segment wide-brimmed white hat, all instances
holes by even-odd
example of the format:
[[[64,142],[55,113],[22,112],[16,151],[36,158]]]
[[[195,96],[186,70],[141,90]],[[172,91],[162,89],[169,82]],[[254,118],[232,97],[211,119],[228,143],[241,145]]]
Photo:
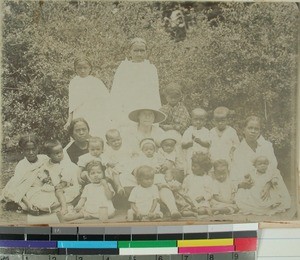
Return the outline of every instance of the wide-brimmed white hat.
[[[139,114],[141,111],[148,110],[153,112],[155,117],[154,119],[154,123],[159,123],[163,122],[166,118],[166,115],[162,112],[158,110],[152,108],[148,108],[146,107],[144,108],[136,109],[130,112],[128,116],[130,120],[131,120],[138,123],[139,121],[138,116],[139,118]]]

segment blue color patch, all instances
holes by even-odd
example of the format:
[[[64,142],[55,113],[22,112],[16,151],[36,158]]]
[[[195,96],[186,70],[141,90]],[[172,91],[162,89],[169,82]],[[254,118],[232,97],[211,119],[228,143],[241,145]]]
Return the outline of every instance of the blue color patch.
[[[74,248],[81,249],[79,248],[94,249],[104,249],[117,248],[118,243],[116,242],[118,241],[57,241],[57,247],[60,248]]]

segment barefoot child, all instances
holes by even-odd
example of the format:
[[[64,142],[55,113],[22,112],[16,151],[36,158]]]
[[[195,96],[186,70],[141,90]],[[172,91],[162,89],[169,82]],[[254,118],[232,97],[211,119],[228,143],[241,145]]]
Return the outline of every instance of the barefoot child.
[[[90,182],[90,181],[87,174],[86,167],[88,163],[94,160],[98,160],[98,161],[102,162],[102,155],[104,146],[104,142],[102,138],[98,137],[90,137],[88,141],[88,149],[89,153],[80,156],[77,164],[80,168],[81,171],[79,180],[82,185],[84,185]]]
[[[197,216],[197,210],[194,205],[192,201],[185,193],[182,186],[182,183],[175,179],[176,177],[181,175],[181,171],[173,168],[174,169],[168,169],[166,172],[164,177],[166,182],[167,187],[173,192],[176,204],[179,211],[182,217],[183,216],[184,217]]]
[[[114,216],[115,210],[112,203],[112,199],[114,195],[114,192],[112,188],[105,178],[103,165],[98,161],[91,161],[87,166],[87,170],[89,178],[91,183],[86,185],[82,193],[81,198],[77,204],[74,209],[77,212],[65,215],[64,220],[69,221],[84,218],[86,219],[99,218],[99,207],[107,207],[108,215],[109,219]]]
[[[20,207],[31,214],[35,215],[39,215],[41,210],[47,210],[47,208],[39,208],[26,194],[32,190],[39,189],[43,185],[37,177],[42,168],[45,163],[49,158],[46,155],[38,154],[38,142],[36,136],[32,134],[28,134],[21,137],[19,141],[19,146],[24,157],[16,166],[14,174],[3,189],[1,196],[7,203],[5,206],[5,209],[10,210],[16,210]]]
[[[133,171],[133,167],[132,160],[131,156],[132,154],[129,148],[124,145],[120,132],[116,129],[111,129],[106,132],[105,138],[106,137],[107,146],[104,152],[103,157],[103,163],[106,167],[106,176],[110,176],[110,178],[115,182],[117,192],[120,196],[124,194],[124,189],[120,182],[119,175],[122,174],[122,175],[127,174],[126,176]]]
[[[76,165],[67,160],[63,160],[64,156],[63,149],[61,143],[57,140],[52,140],[45,143],[45,150],[50,159],[44,166],[42,171],[38,177],[44,184],[41,190],[45,192],[50,192],[54,190],[56,197],[61,208],[59,212],[63,215],[67,213],[67,204],[73,201],[79,194],[79,187],[77,177],[79,169]]]
[[[234,199],[235,193],[235,189],[233,184],[229,177],[228,161],[219,159],[213,163],[214,171],[213,197],[211,202],[213,214],[231,214],[237,211],[238,209],[235,203]]]
[[[242,213],[247,214],[267,215],[271,215],[279,212],[283,212],[290,207],[291,203],[291,199],[289,193],[283,180],[278,170],[270,166],[270,160],[265,156],[258,156],[254,159],[253,164],[256,169],[254,173],[251,173],[244,176],[245,180],[250,182],[254,185],[248,189],[239,188],[236,197],[236,202]]]
[[[157,187],[154,183],[154,179],[155,171],[152,167],[144,165],[146,166],[141,166],[137,169],[136,174],[137,181],[139,186],[134,187],[130,195],[128,200],[131,205],[131,209],[128,210],[127,217],[128,221],[148,219],[151,220],[159,218],[162,218],[162,214],[160,210],[160,204],[158,203],[159,197],[159,192]]]
[[[213,182],[212,178],[208,174],[208,172],[212,167],[210,159],[207,154],[201,153],[194,153],[191,159],[192,166],[191,164],[192,173],[185,178],[183,182],[183,187],[185,192],[190,198],[193,202],[197,210],[199,215],[207,214],[211,215],[211,208],[210,201],[212,197],[212,192]]]

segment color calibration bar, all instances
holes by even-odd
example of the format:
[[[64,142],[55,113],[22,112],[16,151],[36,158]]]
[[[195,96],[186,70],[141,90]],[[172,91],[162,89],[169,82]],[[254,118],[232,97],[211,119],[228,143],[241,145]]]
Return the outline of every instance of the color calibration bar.
[[[242,260],[247,259],[255,259],[254,253],[257,249],[257,235],[258,223],[251,223],[251,224],[197,225],[178,226],[116,227],[17,227],[0,227],[0,254],[4,256],[8,255],[10,260],[12,255],[26,255],[28,260],[33,259],[32,257],[44,255],[48,259],[52,255],[54,260],[59,256],[75,256],[78,258],[79,255],[88,257],[94,255],[109,256],[109,260],[116,256],[124,256],[126,260],[133,256],[140,256],[138,260],[142,259],[147,256],[157,259],[158,256],[165,257],[158,260],[165,260],[165,258],[188,260],[197,259],[208,259],[212,260],[219,259],[238,259]]]

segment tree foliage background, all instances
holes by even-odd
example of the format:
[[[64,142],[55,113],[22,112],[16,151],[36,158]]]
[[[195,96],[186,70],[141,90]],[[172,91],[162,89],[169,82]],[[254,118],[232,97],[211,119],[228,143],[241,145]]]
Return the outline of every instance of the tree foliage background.
[[[37,133],[41,140],[54,136],[66,143],[68,138],[62,129],[67,119],[68,103],[68,83],[74,75],[73,62],[76,55],[84,54],[90,57],[93,63],[93,75],[100,78],[110,89],[116,68],[125,57],[128,51],[128,41],[135,36],[145,38],[148,43],[148,58],[158,69],[161,91],[171,81],[180,82],[184,88],[184,101],[189,110],[200,106],[211,112],[216,106],[225,105],[236,112],[231,123],[242,137],[242,123],[247,116],[255,114],[265,119],[264,136],[274,144],[276,152],[282,167],[291,163],[291,153],[295,140],[296,95],[297,77],[297,35],[299,11],[295,3],[216,3],[218,15],[211,16],[216,8],[204,8],[202,3],[192,3],[194,24],[188,28],[186,40],[175,42],[165,29],[163,21],[163,12],[168,3],[142,2],[119,2],[116,10],[114,3],[105,1],[3,1],[2,9],[4,13],[2,25],[3,44],[2,57],[2,120],[4,126],[11,125],[8,134],[12,137],[31,131]]]

